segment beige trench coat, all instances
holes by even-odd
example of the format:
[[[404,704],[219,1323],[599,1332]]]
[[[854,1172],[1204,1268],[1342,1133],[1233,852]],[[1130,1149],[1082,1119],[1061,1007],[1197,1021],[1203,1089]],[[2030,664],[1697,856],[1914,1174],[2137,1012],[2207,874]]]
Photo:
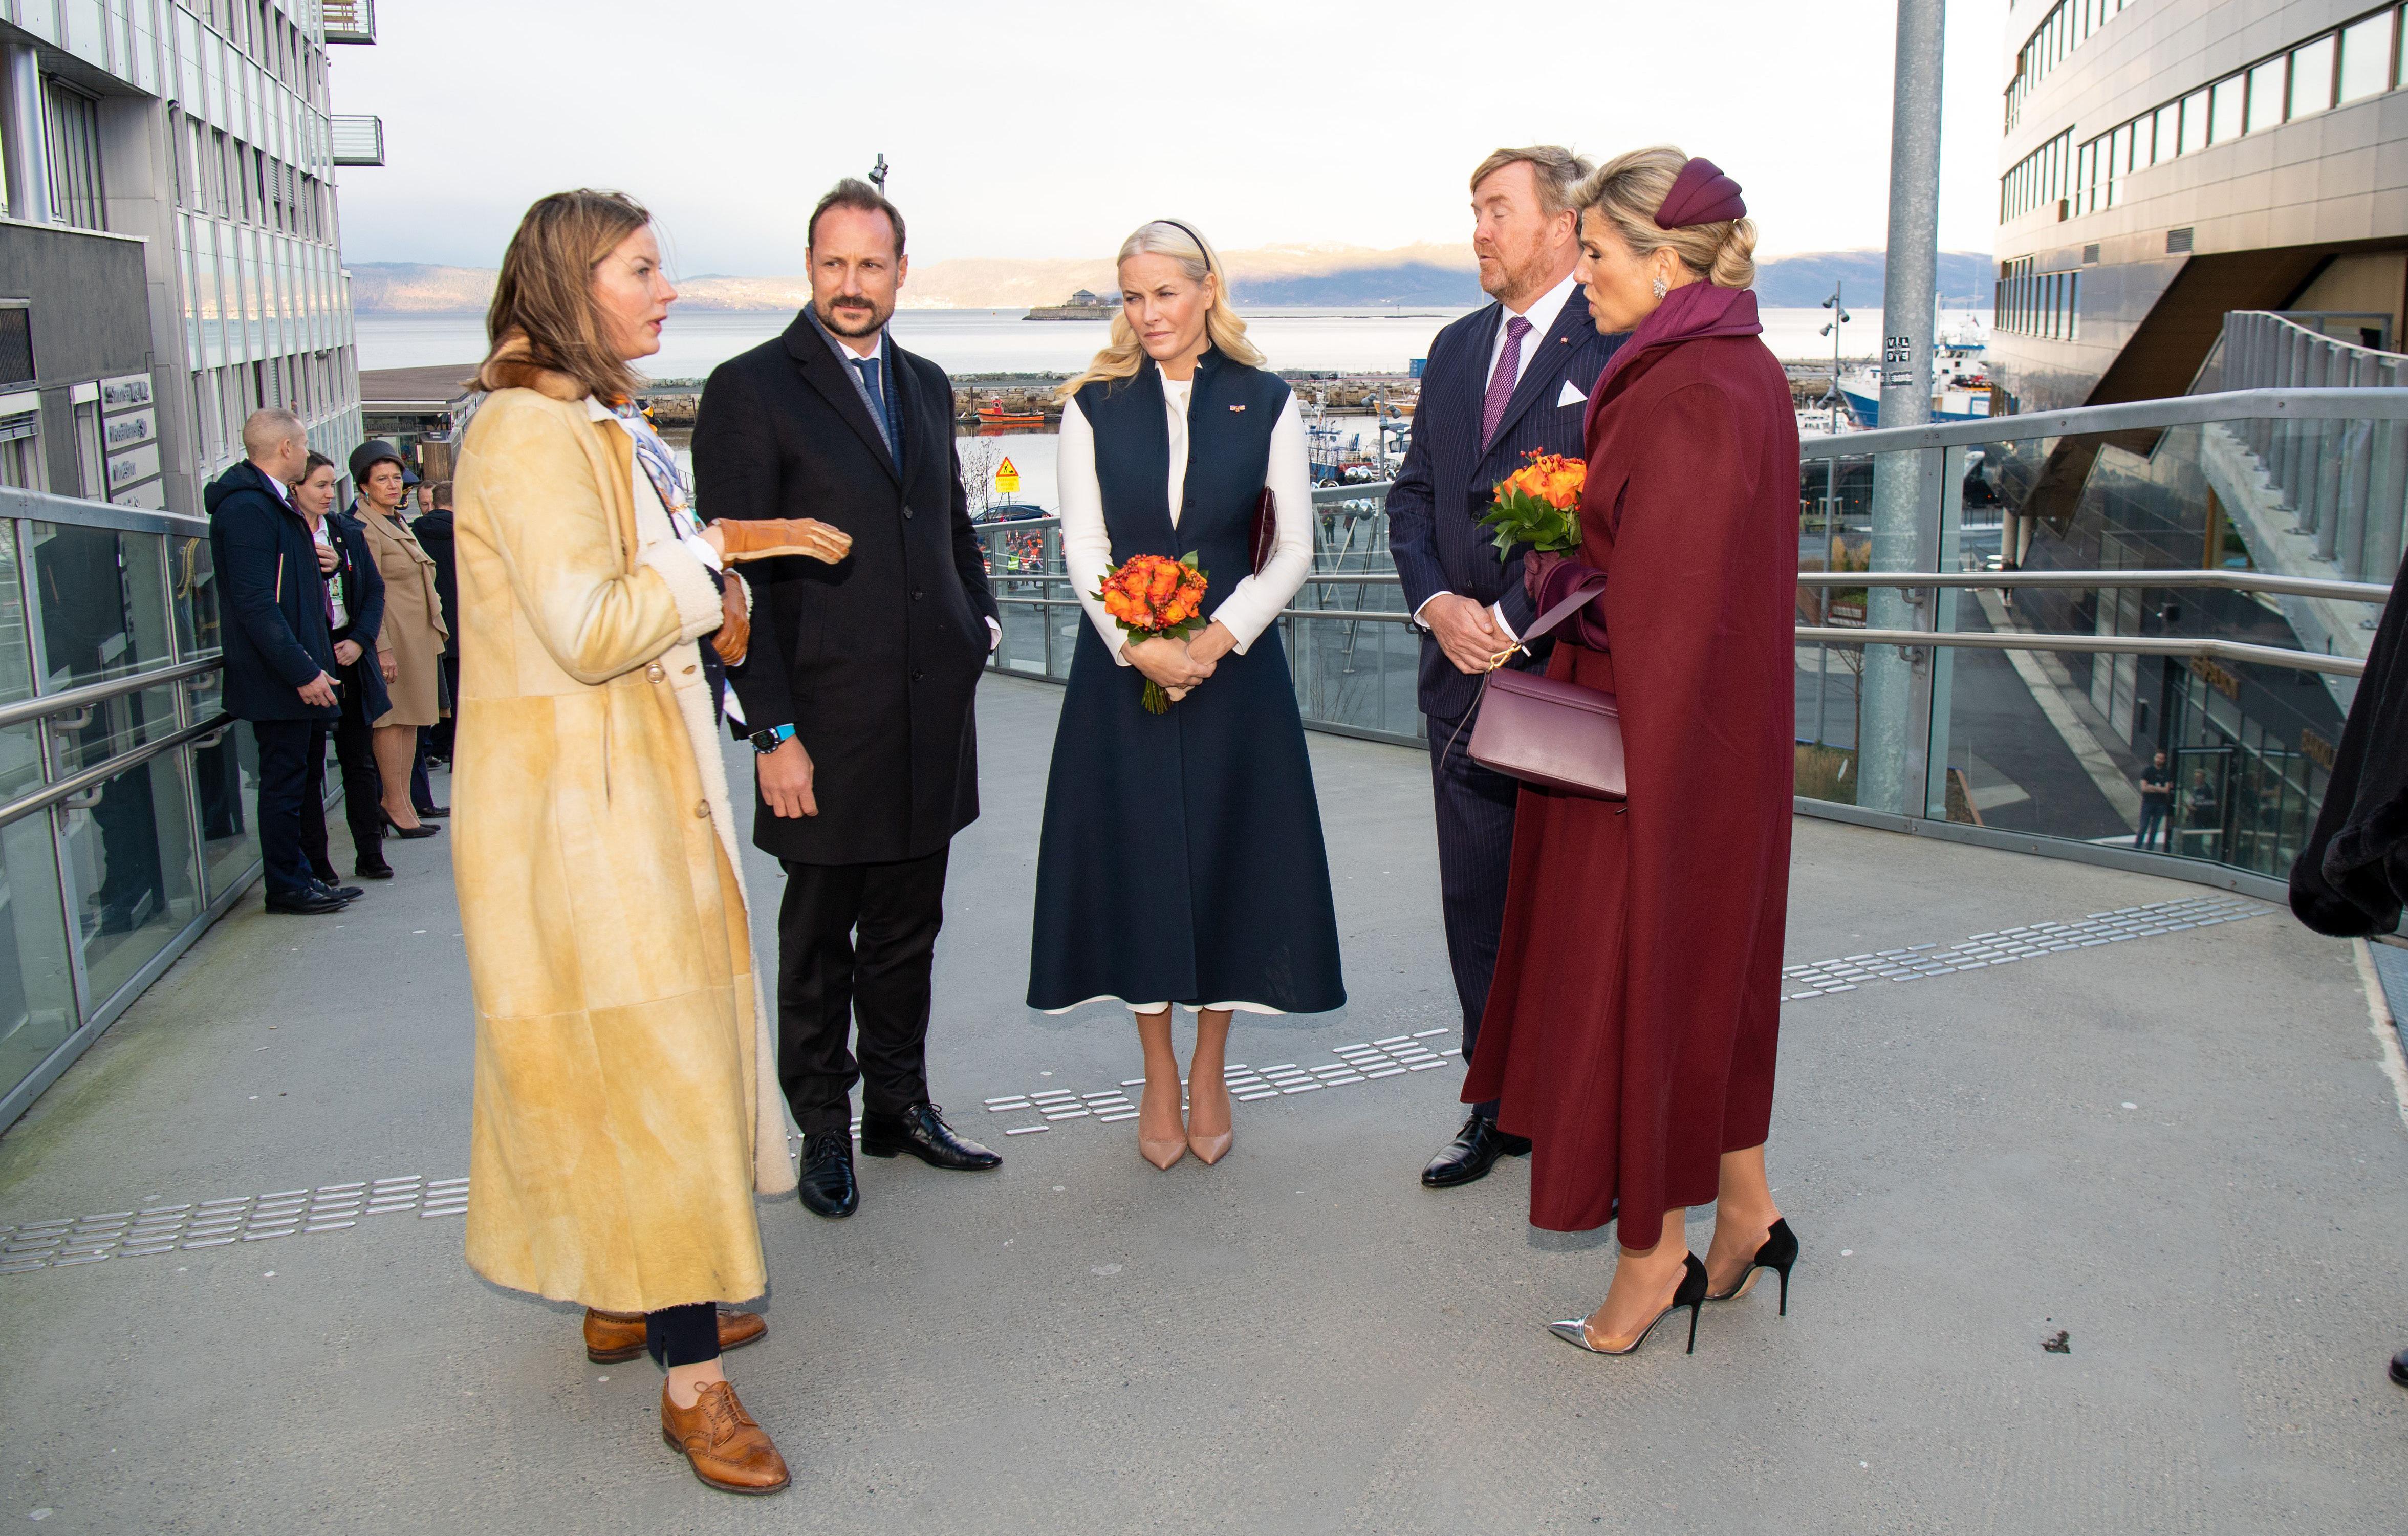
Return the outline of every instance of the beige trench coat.
[[[747,910],[714,713],[695,640],[722,622],[716,589],[650,500],[638,523],[629,441],[615,423],[590,420],[583,392],[566,378],[506,366],[469,426],[455,476],[462,677],[453,786],[455,873],[478,1019],[466,1255],[476,1272],[502,1285],[616,1312],[756,1297],[767,1287],[752,1197],[796,1186],[771,1046],[752,961]]]
[[[387,684],[392,707],[374,725],[433,725],[442,718],[437,681],[438,660],[448,635],[436,585],[436,565],[408,526],[362,506],[357,514],[385,585],[385,604],[377,643],[380,656],[390,656],[395,664],[395,677]]]

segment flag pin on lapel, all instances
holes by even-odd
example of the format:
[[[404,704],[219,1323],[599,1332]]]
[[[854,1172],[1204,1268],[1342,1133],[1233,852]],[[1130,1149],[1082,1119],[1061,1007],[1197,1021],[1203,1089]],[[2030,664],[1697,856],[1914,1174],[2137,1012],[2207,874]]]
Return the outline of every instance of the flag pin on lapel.
[[[1242,404],[1232,404],[1228,409],[1234,412],[1241,412],[1247,408]]]

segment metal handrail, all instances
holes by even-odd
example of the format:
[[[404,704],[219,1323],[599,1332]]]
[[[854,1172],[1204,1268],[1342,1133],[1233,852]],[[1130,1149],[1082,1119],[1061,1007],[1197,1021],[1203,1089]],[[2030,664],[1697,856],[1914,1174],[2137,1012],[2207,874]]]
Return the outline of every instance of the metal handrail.
[[[1889,572],[1799,571],[1799,584],[1816,587],[1967,588],[2019,587],[2070,589],[2128,588],[2208,589],[2309,596],[2383,605],[2390,590],[2380,584],[2243,571],[2209,569],[2123,570],[2099,571]]]
[[[1857,458],[1883,452],[1995,443],[2278,417],[2299,420],[2408,420],[2408,388],[2313,388],[2305,389],[2258,389],[1888,428],[1834,436],[1819,435],[1801,439],[1801,461]]]
[[[219,670],[222,668],[222,657],[211,656],[0,706],[0,729],[50,716],[84,709],[111,698]]]
[[[1810,626],[1796,627],[1796,639],[1810,643],[1917,647],[1925,645],[2014,651],[2040,651],[2147,655],[2228,660],[2350,677],[2362,676],[2366,663],[2360,659],[2212,639],[2112,637],[2042,634],[2023,632],[1939,631]]]
[[[0,828],[65,800],[168,752],[206,737],[221,734],[235,722],[233,716],[222,713],[207,722],[185,727],[158,739],[144,744],[0,806]]]

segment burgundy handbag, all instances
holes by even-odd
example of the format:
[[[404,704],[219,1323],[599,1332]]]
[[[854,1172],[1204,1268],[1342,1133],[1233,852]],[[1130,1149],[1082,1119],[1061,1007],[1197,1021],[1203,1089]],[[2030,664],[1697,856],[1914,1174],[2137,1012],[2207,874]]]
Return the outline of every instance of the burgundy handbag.
[[[1627,798],[1625,745],[1616,698],[1612,695],[1540,674],[1499,668],[1484,677],[1468,754],[1483,766],[1534,786],[1579,797],[1619,801]],[[1570,595],[1537,618],[1522,637],[1525,643],[1547,633],[1603,592],[1606,573],[1595,570],[1582,579]]]
[[[1269,561],[1276,547],[1277,538],[1275,497],[1271,490],[1266,485],[1260,495],[1254,514],[1251,530],[1252,570],[1258,576]]]

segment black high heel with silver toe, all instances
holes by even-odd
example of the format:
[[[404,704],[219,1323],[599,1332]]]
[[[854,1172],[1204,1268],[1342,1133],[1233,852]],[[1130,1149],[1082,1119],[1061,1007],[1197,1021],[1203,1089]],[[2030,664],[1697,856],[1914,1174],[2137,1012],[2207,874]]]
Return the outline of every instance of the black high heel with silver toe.
[[[1735,1299],[1746,1294],[1757,1271],[1767,1270],[1774,1271],[1780,1280],[1780,1315],[1785,1317],[1787,1287],[1791,1270],[1799,1255],[1799,1245],[1784,1218],[1777,1218],[1770,1229],[1766,1240],[1730,1289],[1705,1297],[1707,1300],[1723,1301]]]
[[[1706,1297],[1708,1283],[1705,1268],[1693,1253],[1684,1256],[1684,1273],[1671,1301],[1629,1345],[1618,1350],[1600,1349],[1589,1341],[1584,1317],[1549,1323],[1551,1333],[1590,1353],[1619,1356],[1633,1354],[1664,1318],[1685,1307],[1692,1313],[1686,1354],[1694,1354],[1698,1310]]]

